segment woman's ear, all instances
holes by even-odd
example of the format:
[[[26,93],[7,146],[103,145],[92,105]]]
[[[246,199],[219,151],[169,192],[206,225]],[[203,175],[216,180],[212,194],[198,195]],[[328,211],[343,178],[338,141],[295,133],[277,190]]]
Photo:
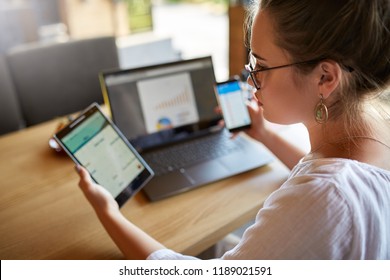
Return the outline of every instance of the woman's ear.
[[[319,64],[318,79],[319,92],[323,95],[324,99],[326,99],[336,90],[339,85],[341,81],[341,76],[342,70],[339,64],[336,62],[332,60],[324,60]]]

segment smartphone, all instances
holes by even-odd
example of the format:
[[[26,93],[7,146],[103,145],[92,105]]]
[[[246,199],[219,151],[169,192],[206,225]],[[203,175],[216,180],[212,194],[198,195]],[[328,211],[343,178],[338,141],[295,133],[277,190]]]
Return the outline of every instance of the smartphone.
[[[215,90],[220,108],[221,108],[226,127],[230,132],[234,132],[249,128],[251,125],[251,121],[248,109],[246,103],[247,98],[244,93],[241,86],[241,80],[232,79],[222,82],[216,83]]]

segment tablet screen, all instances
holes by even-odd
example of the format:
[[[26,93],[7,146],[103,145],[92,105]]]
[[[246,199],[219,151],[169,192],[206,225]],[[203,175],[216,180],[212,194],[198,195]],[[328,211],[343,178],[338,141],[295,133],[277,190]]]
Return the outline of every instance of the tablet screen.
[[[93,104],[71,123],[66,127],[55,135],[56,139],[72,158],[76,162],[85,167],[96,182],[106,188],[117,201],[120,206],[131,197],[151,179],[153,173],[137,152],[129,143],[111,121],[102,113],[97,104]]]

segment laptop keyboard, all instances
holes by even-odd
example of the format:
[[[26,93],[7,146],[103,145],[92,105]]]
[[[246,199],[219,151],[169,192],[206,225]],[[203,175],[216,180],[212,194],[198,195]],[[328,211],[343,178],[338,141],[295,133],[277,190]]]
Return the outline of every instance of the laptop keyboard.
[[[160,151],[155,151],[150,153],[146,153],[142,155],[145,160],[153,170],[157,176],[175,170],[210,159],[214,159],[231,153],[239,149],[238,141],[231,140],[223,133],[216,133],[211,135],[187,142],[181,143],[171,147],[168,147]]]

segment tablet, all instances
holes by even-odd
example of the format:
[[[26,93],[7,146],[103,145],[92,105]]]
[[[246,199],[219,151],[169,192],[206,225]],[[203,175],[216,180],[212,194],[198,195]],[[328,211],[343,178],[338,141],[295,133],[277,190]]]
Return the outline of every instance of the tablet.
[[[120,207],[129,199],[133,196],[153,177],[153,172],[151,169],[127,140],[120,131],[102,111],[98,104],[95,103],[91,105],[75,119],[60,131],[55,134],[54,138],[73,160],[74,162],[83,166],[87,169],[94,181],[108,190],[115,199]]]

